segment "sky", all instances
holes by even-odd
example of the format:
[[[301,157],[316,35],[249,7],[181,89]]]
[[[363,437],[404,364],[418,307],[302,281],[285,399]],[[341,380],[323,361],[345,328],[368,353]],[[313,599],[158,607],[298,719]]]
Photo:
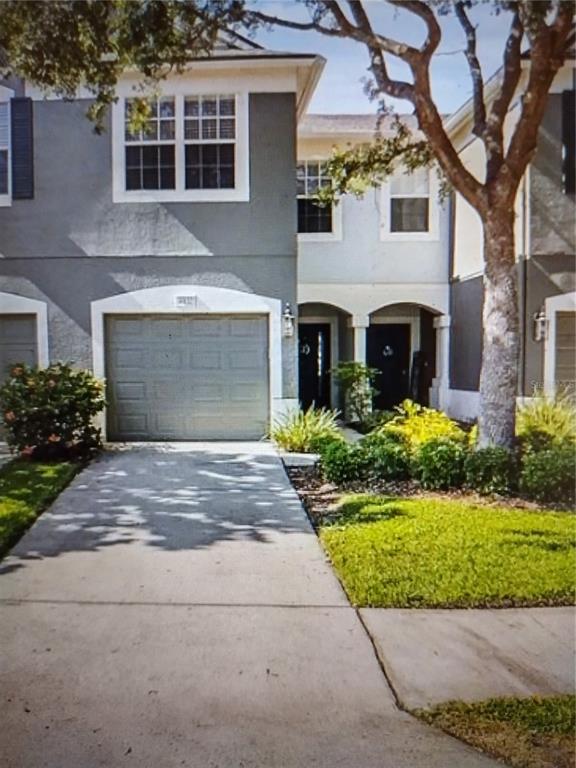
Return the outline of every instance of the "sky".
[[[294,52],[318,53],[328,60],[308,110],[313,113],[374,113],[378,106],[364,94],[363,82],[368,78],[368,55],[363,45],[355,41],[330,38],[317,33],[276,28],[270,31],[260,30],[255,38],[258,43],[270,49]],[[451,15],[441,19],[443,39],[431,71],[434,98],[441,112],[452,113],[471,96],[471,83],[467,65],[463,52],[464,36],[458,21]],[[496,16],[491,12],[493,4],[489,1],[474,8],[471,17],[477,28],[479,58],[487,78],[501,65],[503,48],[509,25],[509,15]],[[383,0],[366,0],[365,5],[368,10],[375,30],[391,36],[398,40],[416,44],[425,40],[425,25],[408,11],[394,8]],[[269,14],[302,21],[308,20],[308,13],[301,3],[290,0],[254,0],[252,5]],[[389,66],[392,76],[407,76],[400,61]],[[399,112],[412,112],[411,105],[406,102],[398,102],[394,105]]]

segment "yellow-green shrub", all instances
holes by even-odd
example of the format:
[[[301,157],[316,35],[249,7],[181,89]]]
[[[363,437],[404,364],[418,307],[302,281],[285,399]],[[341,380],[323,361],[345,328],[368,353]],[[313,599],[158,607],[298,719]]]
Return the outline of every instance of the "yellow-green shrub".
[[[377,430],[380,434],[394,435],[402,439],[407,445],[410,451],[414,452],[431,440],[445,439],[465,443],[468,438],[467,433],[445,414],[440,411],[422,406],[410,400],[405,400],[397,409],[397,415]]]

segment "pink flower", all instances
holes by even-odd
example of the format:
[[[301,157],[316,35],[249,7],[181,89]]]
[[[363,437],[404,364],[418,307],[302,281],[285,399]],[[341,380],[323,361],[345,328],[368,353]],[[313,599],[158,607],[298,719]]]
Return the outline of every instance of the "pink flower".
[[[61,441],[61,437],[53,433],[48,437],[48,441],[54,443],[59,442]]]
[[[21,455],[27,457],[32,455],[34,451],[34,446],[25,446],[21,451]]]

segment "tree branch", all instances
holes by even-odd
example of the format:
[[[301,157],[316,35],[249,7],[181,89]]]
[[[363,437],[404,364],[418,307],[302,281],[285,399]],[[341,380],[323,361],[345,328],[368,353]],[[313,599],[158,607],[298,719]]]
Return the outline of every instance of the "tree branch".
[[[454,5],[455,14],[466,35],[466,47],[464,52],[467,60],[472,81],[473,91],[473,105],[474,119],[473,134],[479,137],[483,136],[486,126],[486,110],[484,98],[484,82],[480,63],[477,54],[477,40],[476,31],[467,14],[463,0],[459,0]]]
[[[420,49],[413,49],[416,55],[423,56],[429,61],[441,42],[441,28],[433,11],[429,5],[421,0],[388,0],[390,4],[408,11],[421,19],[425,22],[427,29],[427,38],[423,45]]]
[[[531,35],[530,64],[530,72],[527,86],[523,97],[520,115],[506,155],[500,177],[496,182],[512,185],[514,192],[536,150],[540,125],[547,103],[549,90],[556,74],[564,62],[567,41],[572,31],[573,17],[573,4],[569,2],[560,2],[555,20],[546,28],[541,28],[537,35]]]
[[[518,86],[522,70],[521,65],[521,48],[524,31],[524,27],[518,6],[516,6],[505,48],[502,75],[502,81],[498,95],[494,99],[487,118],[486,133],[484,139],[487,155],[487,169],[486,180],[488,184],[495,177],[502,165],[504,157],[504,137],[503,126],[510,104]]]

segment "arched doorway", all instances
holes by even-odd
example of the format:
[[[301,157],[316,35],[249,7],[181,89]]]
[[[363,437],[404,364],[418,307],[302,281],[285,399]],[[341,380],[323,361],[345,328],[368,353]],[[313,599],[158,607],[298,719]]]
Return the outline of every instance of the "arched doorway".
[[[317,407],[334,408],[339,407],[338,394],[331,372],[333,367],[340,361],[353,359],[353,347],[352,330],[349,323],[350,314],[333,305],[322,303],[307,303],[299,306],[298,341],[299,361],[299,396],[301,407],[306,409],[313,405]]]
[[[366,364],[379,371],[375,383],[377,393],[374,397],[373,405],[376,410],[390,410],[407,397],[426,406],[430,404],[430,388],[436,375],[436,330],[434,326],[435,313],[416,304],[395,304],[381,308],[371,313],[369,326],[366,331]]]

